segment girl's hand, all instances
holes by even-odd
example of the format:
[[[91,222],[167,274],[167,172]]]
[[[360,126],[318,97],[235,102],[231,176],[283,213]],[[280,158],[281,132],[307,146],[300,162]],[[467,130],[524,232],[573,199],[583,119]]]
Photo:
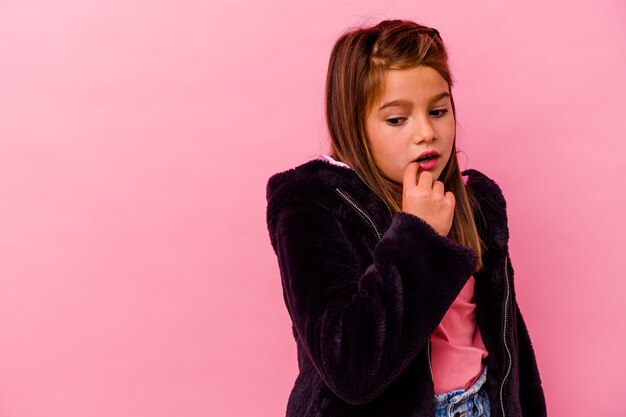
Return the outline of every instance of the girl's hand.
[[[455,198],[452,192],[448,191],[444,193],[444,184],[438,180],[433,183],[433,174],[429,171],[422,171],[419,174],[419,163],[414,161],[407,166],[404,173],[403,182],[402,211],[412,214],[422,219],[430,225],[441,235],[447,236],[450,230],[454,216]]]

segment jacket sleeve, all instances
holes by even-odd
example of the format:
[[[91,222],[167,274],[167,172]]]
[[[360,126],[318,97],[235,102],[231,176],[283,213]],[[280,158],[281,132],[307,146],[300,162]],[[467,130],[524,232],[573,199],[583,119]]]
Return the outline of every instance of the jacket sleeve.
[[[523,416],[544,417],[547,415],[545,399],[537,364],[529,333],[517,301],[515,303],[516,313],[519,363],[520,393],[520,399]]]
[[[346,239],[335,216],[329,211],[316,205],[293,204],[281,210],[275,227],[276,249],[286,305],[304,349],[325,384],[338,396],[350,404],[364,404],[370,402],[396,381],[428,339],[474,270],[477,255],[473,249],[453,242],[438,233],[427,223],[418,217],[404,212],[395,213],[391,224],[373,250],[373,262],[363,270],[357,270],[353,252],[356,245]]]

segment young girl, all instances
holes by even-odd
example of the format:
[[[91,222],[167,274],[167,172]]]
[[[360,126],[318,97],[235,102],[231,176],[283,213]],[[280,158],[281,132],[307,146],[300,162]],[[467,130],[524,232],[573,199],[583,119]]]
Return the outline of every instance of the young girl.
[[[292,320],[293,334],[297,345],[299,372],[287,404],[287,417],[375,417],[462,416],[545,417],[545,399],[530,337],[515,297],[514,274],[509,255],[506,203],[498,184],[477,169],[460,170],[456,154],[455,108],[445,46],[437,30],[408,21],[393,20],[343,33],[332,50],[326,83],[326,114],[333,151],[289,170],[273,175],[267,183],[267,222],[271,243],[278,259],[285,304]]]

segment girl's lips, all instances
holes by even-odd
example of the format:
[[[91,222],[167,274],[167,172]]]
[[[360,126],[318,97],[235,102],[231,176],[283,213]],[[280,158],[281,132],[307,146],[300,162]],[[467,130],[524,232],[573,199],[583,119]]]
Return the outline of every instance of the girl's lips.
[[[429,159],[431,160],[419,162],[419,166],[424,170],[431,170],[435,167],[438,160],[438,157],[433,157],[435,158]]]

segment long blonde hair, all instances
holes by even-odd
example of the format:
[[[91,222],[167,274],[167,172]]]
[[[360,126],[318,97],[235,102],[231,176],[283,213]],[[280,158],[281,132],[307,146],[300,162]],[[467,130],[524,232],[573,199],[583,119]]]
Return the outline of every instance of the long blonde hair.
[[[384,88],[385,74],[388,69],[403,69],[423,65],[431,66],[445,79],[449,87],[452,110],[456,121],[456,114],[452,90],[453,83],[447,60],[447,51],[438,30],[406,20],[385,20],[372,27],[353,28],[343,33],[336,42],[331,52],[326,81],[326,119],[331,141],[331,157],[350,165],[375,193],[382,198],[393,211],[400,212],[402,205],[402,185],[390,181],[381,174],[375,164],[367,139],[365,128],[365,118],[368,110],[380,99]],[[477,250],[478,258],[475,270],[483,269],[482,254],[484,245],[480,238],[476,225],[473,210],[479,208],[476,199],[465,185],[458,164],[455,133],[452,154],[439,179],[443,182],[446,190],[454,194],[456,202],[453,222],[449,234],[451,240]]]

